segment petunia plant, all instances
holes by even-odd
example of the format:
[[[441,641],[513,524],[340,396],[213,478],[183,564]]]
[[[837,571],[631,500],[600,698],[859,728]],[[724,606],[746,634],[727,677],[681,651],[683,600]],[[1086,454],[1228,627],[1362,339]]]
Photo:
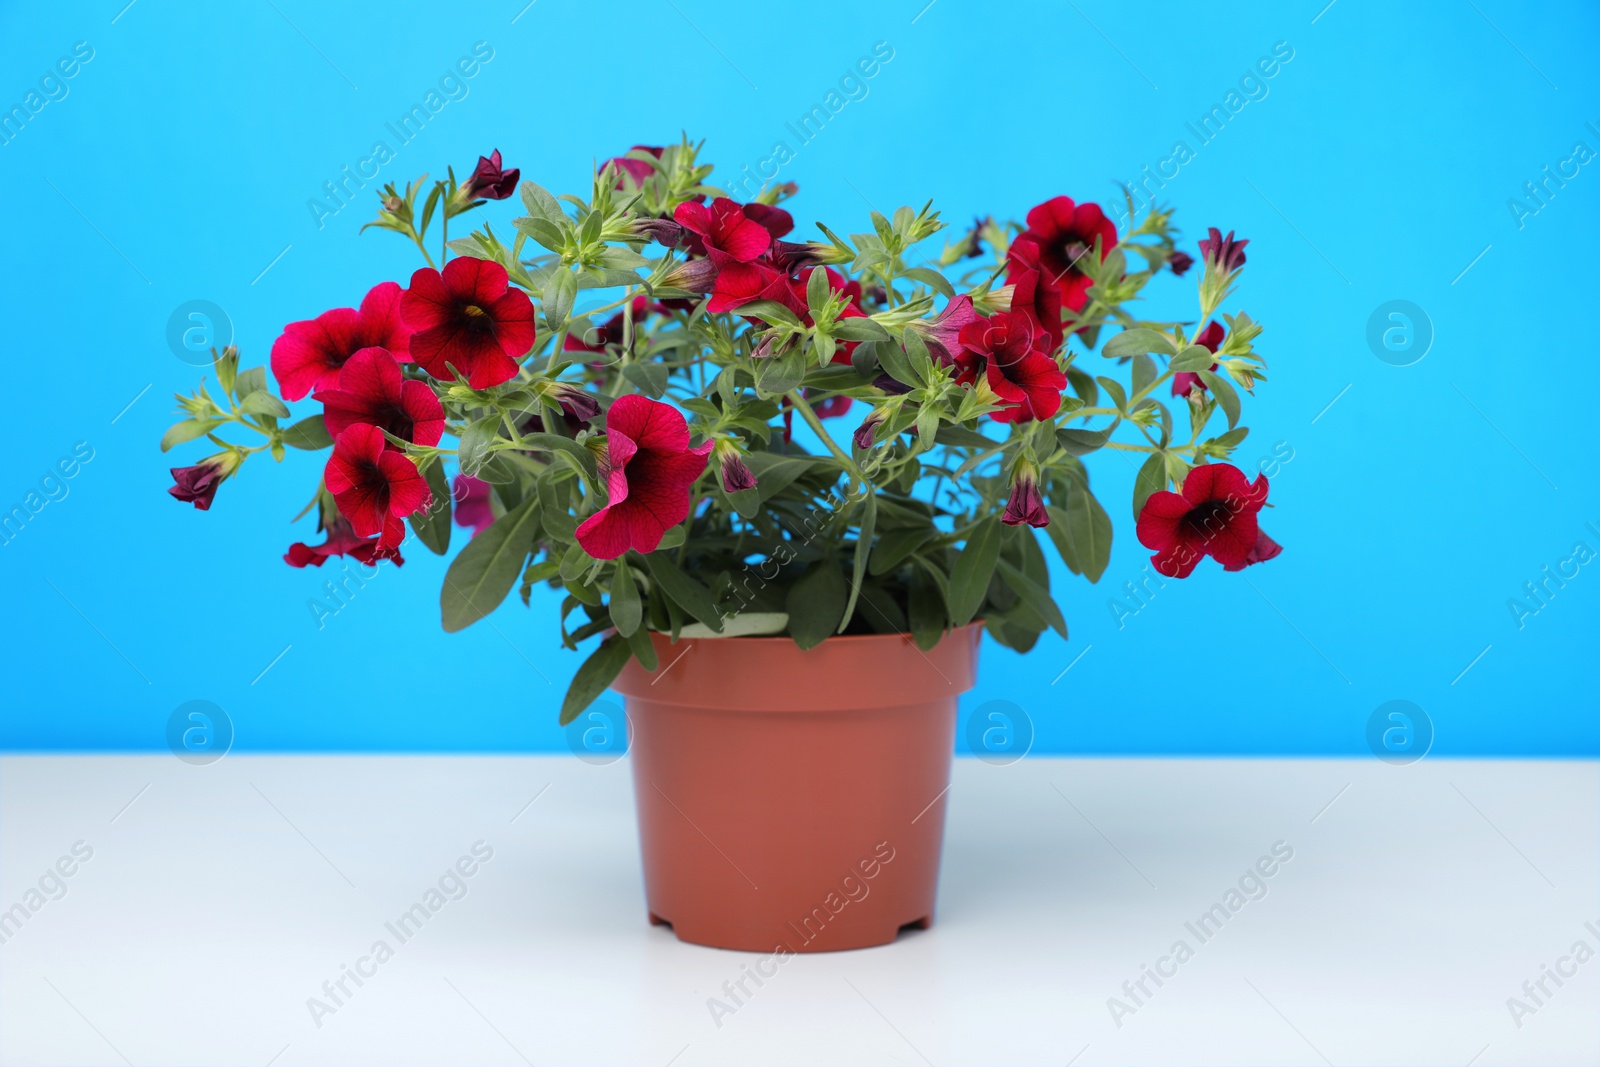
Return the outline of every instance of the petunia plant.
[[[1137,534],[1161,574],[1186,578],[1207,554],[1232,571],[1279,554],[1258,523],[1269,486],[1225,462],[1246,436],[1240,398],[1263,379],[1252,318],[1227,311],[1248,243],[1214,229],[1199,243],[1198,308],[1175,319],[1145,318],[1142,292],[1161,272],[1184,276],[1197,261],[1178,247],[1169,209],[1152,209],[1123,235],[1099,206],[1058,196],[1029,210],[1023,223],[983,219],[936,249],[929,242],[944,227],[931,205],[870,216],[870,228],[848,233],[823,225],[797,240],[790,182],[736,203],[687,140],[664,148],[639,146],[599,167],[587,196],[555,196],[489,156],[466,178],[385,187],[374,225],[406,237],[423,262],[404,286],[385,280],[348,307],[289,324],[271,348],[275,393],[262,366],[241,370],[235,348],[215,355],[216,386],[178,397],[185,417],[165,434],[162,449],[205,436],[220,452],[173,473],[172,495],[204,509],[256,453],[332,449],[311,502],[324,543],[290,545],[290,566],[320,566],[331,555],[400,565],[411,542],[448,555],[454,526],[472,533],[448,565],[441,594],[443,628],[457,632],[493,611],[515,588],[525,604],[539,582],[561,591],[560,641],[571,649],[599,637],[562,704],[565,723],[606,688],[630,657],[655,670],[660,649],[651,637],[785,635],[806,648],[842,633],[908,633],[923,649],[977,619],[1000,644],[1027,652],[1048,628],[1067,635],[1037,527],[1070,571],[1098,582],[1108,563],[1113,522],[1092,491],[1085,455],[1120,450],[1138,462],[1132,504]],[[525,214],[449,237],[450,221],[519,192]],[[287,403],[308,398],[318,408],[294,420]]]

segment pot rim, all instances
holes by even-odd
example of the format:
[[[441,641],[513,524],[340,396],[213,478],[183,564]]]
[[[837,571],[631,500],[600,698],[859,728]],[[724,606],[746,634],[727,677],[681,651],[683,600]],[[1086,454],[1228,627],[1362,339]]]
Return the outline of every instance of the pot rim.
[[[793,643],[793,637],[786,634],[725,637],[718,635],[685,637],[680,636],[674,641],[670,632],[648,629],[648,633],[666,638],[671,644],[676,645],[691,641],[742,642],[761,642],[780,641]],[[831,635],[812,649],[819,648],[830,643],[848,643],[881,640],[913,639],[913,634],[909,631],[902,632],[862,634]],[[956,635],[976,629],[981,631],[984,625],[984,619],[975,619],[967,624],[943,631],[940,643]]]

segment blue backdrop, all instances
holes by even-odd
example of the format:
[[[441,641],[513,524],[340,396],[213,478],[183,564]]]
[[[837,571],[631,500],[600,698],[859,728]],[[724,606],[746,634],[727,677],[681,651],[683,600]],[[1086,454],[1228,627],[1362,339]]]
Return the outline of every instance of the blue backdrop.
[[[308,605],[331,574],[288,569],[279,557],[310,525],[288,526],[315,486],[317,458],[252,463],[205,514],[167,498],[167,466],[194,461],[202,448],[162,456],[155,444],[200,372],[168,340],[169,318],[191,300],[222,308],[247,363],[263,362],[283,323],[356,301],[377,280],[406,278],[414,257],[394,234],[357,231],[373,214],[372,181],[344,208],[325,191],[388,142],[380,182],[465,169],[493,147],[547,188],[583,190],[593,161],[688,131],[730,175],[791,147],[779,177],[802,185],[796,216],[861,230],[867,210],[934,199],[955,224],[986,213],[1015,217],[1055,193],[1112,204],[1115,181],[1141,183],[1175,206],[1188,251],[1211,224],[1250,238],[1250,265],[1235,305],[1263,322],[1269,379],[1249,406],[1241,466],[1268,465],[1281,558],[1237,577],[1205,563],[1189,581],[1144,584],[1127,502],[1134,470],[1115,453],[1092,456],[1092,476],[1118,527],[1111,567],[1099,585],[1055,574],[1073,638],[1046,637],[1026,658],[989,646],[968,709],[1006,699],[1029,714],[1039,752],[1363,754],[1373,709],[1407,699],[1432,718],[1435,754],[1600,753],[1593,664],[1600,609],[1600,473],[1593,459],[1593,352],[1584,349],[1600,268],[1600,118],[1594,5],[1300,0],[1216,13],[1202,4],[979,4],[954,0],[813,4],[792,11],[686,0],[611,7],[577,0],[496,0],[467,6],[97,0],[73,5],[8,5],[0,15],[5,322],[11,401],[0,510],[25,509],[0,545],[4,688],[0,745],[16,749],[160,749],[170,713],[186,700],[214,701],[233,719],[236,750],[538,750],[564,747],[555,709],[578,658],[559,650],[551,598],[508,604],[468,633],[443,635],[436,616],[443,562],[420,549],[361,588],[320,625]],[[876,46],[893,56],[803,145],[788,128]],[[1152,287],[1152,314],[1192,315],[1192,278]],[[433,92],[437,110],[405,145],[387,129]],[[478,48],[473,77],[445,77]]]

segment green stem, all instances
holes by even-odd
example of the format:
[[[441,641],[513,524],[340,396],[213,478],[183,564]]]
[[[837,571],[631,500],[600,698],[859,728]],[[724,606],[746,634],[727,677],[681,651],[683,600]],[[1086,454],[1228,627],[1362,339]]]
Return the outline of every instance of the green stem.
[[[833,456],[838,459],[852,479],[851,490],[855,488],[856,483],[870,484],[850,454],[841,449],[825,429],[821,421],[797,389],[785,394],[805,421],[818,436]]]

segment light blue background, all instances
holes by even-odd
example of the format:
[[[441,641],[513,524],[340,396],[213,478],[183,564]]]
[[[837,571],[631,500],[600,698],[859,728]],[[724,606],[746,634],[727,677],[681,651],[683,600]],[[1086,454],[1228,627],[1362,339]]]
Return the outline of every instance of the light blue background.
[[[1234,306],[1261,320],[1270,379],[1248,405],[1243,467],[1287,444],[1265,522],[1284,555],[1239,577],[1206,562],[1188,582],[1169,582],[1119,629],[1108,602],[1145,564],[1128,512],[1132,468],[1109,452],[1092,458],[1094,484],[1118,527],[1111,566],[1100,586],[1056,574],[1073,640],[1047,636],[1027,658],[990,646],[966,709],[1001,698],[1027,709],[1042,752],[1363,754],[1366,719],[1385,700],[1413,700],[1436,724],[1435,754],[1600,754],[1593,665],[1600,612],[1600,565],[1589,564],[1520,630],[1506,603],[1581,540],[1600,550],[1591,324],[1600,272],[1600,164],[1591,163],[1520,229],[1506,203],[1581,140],[1600,150],[1594,5],[1320,0],[1220,9],[1186,4],[813,4],[791,10],[679,0],[612,6],[568,0],[362,5],[97,0],[93,4],[7,6],[0,16],[0,102],[9,108],[78,40],[96,55],[0,154],[9,436],[0,507],[9,511],[77,441],[96,455],[1,553],[3,746],[18,749],[159,749],[171,710],[192,698],[216,701],[235,721],[237,750],[533,750],[562,748],[555,709],[579,658],[558,649],[552,600],[509,604],[466,634],[442,634],[436,604],[444,562],[420,549],[370,583],[320,631],[307,606],[329,574],[288,569],[279,556],[312,529],[286,524],[315,488],[318,459],[300,453],[278,468],[256,459],[205,514],[167,498],[167,466],[195,461],[204,447],[157,452],[174,391],[191,389],[199,373],[166,348],[167,317],[184,301],[207,298],[229,311],[247,364],[264,362],[279,330],[415,268],[403,240],[357,228],[373,214],[372,185],[320,230],[305,205],[481,39],[495,57],[380,174],[384,181],[465,168],[492,148],[552,190],[583,190],[593,161],[688,131],[728,170],[759,161],[877,40],[895,57],[780,175],[801,184],[797,218],[862,230],[867,210],[933,199],[955,225],[983,212],[1015,217],[1055,193],[1110,203],[1113,184],[1158,161],[1278,41],[1295,57],[1165,188],[1189,252],[1209,224],[1249,237],[1250,264]],[[1369,314],[1391,298],[1419,303],[1436,331],[1428,357],[1408,368],[1381,363],[1364,340]],[[1151,287],[1151,315],[1193,316],[1192,278]],[[488,212],[507,231],[514,207]]]

